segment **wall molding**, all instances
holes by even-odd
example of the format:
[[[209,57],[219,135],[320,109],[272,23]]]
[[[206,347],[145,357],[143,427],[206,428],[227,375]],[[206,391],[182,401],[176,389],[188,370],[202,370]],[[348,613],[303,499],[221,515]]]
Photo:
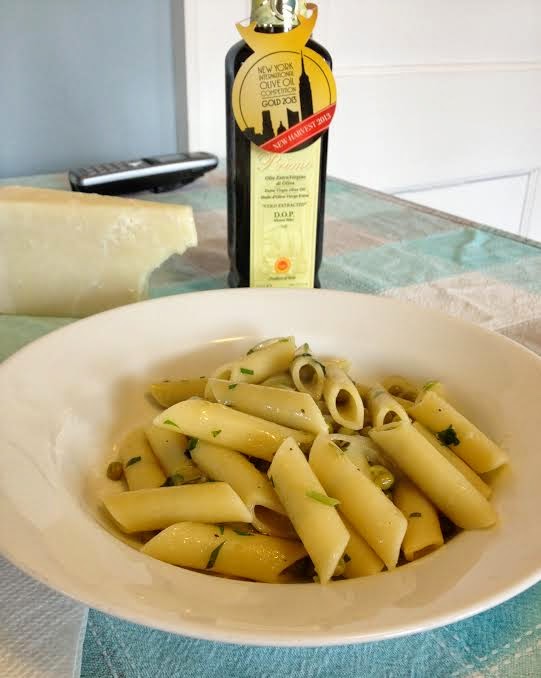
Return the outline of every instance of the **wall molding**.
[[[507,170],[480,175],[454,178],[426,183],[397,187],[385,187],[384,191],[397,195],[406,195],[410,193],[440,189],[459,187],[465,185],[495,181],[503,179],[529,176],[538,171],[537,168],[522,168],[514,170]]]
[[[510,72],[541,71],[541,62],[476,62],[470,63],[450,62],[448,63],[391,64],[362,65],[354,66],[343,66],[335,68],[334,73],[337,78],[347,78],[373,76],[394,76],[406,74],[418,74],[423,73],[436,74],[447,73]]]

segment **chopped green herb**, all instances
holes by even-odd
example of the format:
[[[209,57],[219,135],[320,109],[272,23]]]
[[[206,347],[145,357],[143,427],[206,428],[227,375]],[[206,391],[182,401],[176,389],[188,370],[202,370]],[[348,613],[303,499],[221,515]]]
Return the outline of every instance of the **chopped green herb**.
[[[229,390],[233,390],[239,385],[235,383],[231,384],[228,387]]]
[[[287,338],[283,338],[279,340],[279,343],[285,343],[289,342],[289,339]]]
[[[173,426],[177,428],[179,428],[177,424],[171,420],[169,419],[165,419],[167,420],[164,420],[163,424],[165,424]]]
[[[208,562],[206,566],[206,569],[212,569],[214,566],[216,562],[218,556],[221,549],[224,545],[226,541],[222,541],[216,548],[214,548],[210,555]]]
[[[188,452],[190,452],[195,449],[199,441],[198,438],[192,437],[189,442],[187,449]]]
[[[220,434],[222,430],[221,429],[219,430],[215,430],[211,432],[212,436],[215,438]]]
[[[300,413],[304,415],[306,413],[305,410],[306,409],[302,409],[301,408]]]
[[[241,373],[247,375],[254,375],[254,370],[253,370],[246,368],[241,367],[240,370]]]
[[[334,507],[340,504],[340,501],[336,499],[323,494],[316,491],[306,491],[306,496],[325,505],[330,507]]]
[[[141,461],[142,457],[140,456],[135,456],[137,457],[133,457],[128,460],[125,465],[126,468]]]
[[[121,479],[123,474],[123,468],[121,463],[117,461],[112,461],[108,466],[106,474],[108,479],[116,481]]]
[[[233,530],[237,535],[242,536],[254,536],[253,533],[242,531],[237,529],[233,529]]]
[[[459,445],[460,441],[452,425],[450,425],[447,428],[437,433],[437,437],[442,444],[446,446],[453,445]]]
[[[272,476],[269,476],[269,480],[273,488],[274,487],[275,487],[274,481]]]
[[[345,563],[347,563],[351,561],[351,557],[346,553],[344,553],[343,558]]]
[[[205,379],[207,377],[203,376],[198,377],[201,379]]]
[[[344,451],[349,448],[350,444],[350,441],[335,440],[335,445],[339,447],[340,449]]]
[[[222,535],[224,534],[224,525],[222,524],[218,524],[217,526],[219,530]]]
[[[303,353],[298,356],[299,357],[312,357],[312,354],[310,353]]]
[[[423,391],[427,391],[431,389],[439,383],[438,381],[430,381],[426,383],[425,383],[422,388]]]
[[[376,389],[371,395],[372,398],[376,398],[380,397],[386,393],[385,391],[381,389]]]
[[[419,512],[413,512],[409,514],[409,518],[418,518],[422,517],[422,514]]]

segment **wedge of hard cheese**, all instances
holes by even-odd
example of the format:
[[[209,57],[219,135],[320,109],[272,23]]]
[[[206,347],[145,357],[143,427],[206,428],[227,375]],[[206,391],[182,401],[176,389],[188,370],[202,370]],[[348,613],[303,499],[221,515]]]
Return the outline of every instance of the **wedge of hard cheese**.
[[[146,298],[150,273],[173,254],[182,252],[198,243],[191,207],[138,200],[26,187],[9,186],[0,189],[0,313],[78,317]]]

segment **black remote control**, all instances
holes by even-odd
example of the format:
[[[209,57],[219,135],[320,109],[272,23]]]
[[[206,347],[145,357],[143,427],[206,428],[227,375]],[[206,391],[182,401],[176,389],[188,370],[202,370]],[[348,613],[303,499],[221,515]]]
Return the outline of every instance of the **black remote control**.
[[[135,160],[106,163],[90,167],[70,170],[68,176],[72,190],[82,192],[109,195],[118,195],[147,190],[161,192],[180,187],[193,181],[214,168],[218,165],[218,158],[212,154],[201,152],[194,153],[180,153],[160,156],[148,157]]]

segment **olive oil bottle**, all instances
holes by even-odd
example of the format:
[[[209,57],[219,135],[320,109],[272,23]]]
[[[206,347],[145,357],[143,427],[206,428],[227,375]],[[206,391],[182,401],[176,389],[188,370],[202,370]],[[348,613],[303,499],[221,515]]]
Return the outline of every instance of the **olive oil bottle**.
[[[253,0],[250,27],[236,25],[243,38],[228,51],[226,63],[227,174],[229,281],[230,287],[320,287],[319,270],[322,256],[328,135],[328,127],[334,113],[336,94],[329,52],[310,38],[317,15],[317,7],[302,0]]]

